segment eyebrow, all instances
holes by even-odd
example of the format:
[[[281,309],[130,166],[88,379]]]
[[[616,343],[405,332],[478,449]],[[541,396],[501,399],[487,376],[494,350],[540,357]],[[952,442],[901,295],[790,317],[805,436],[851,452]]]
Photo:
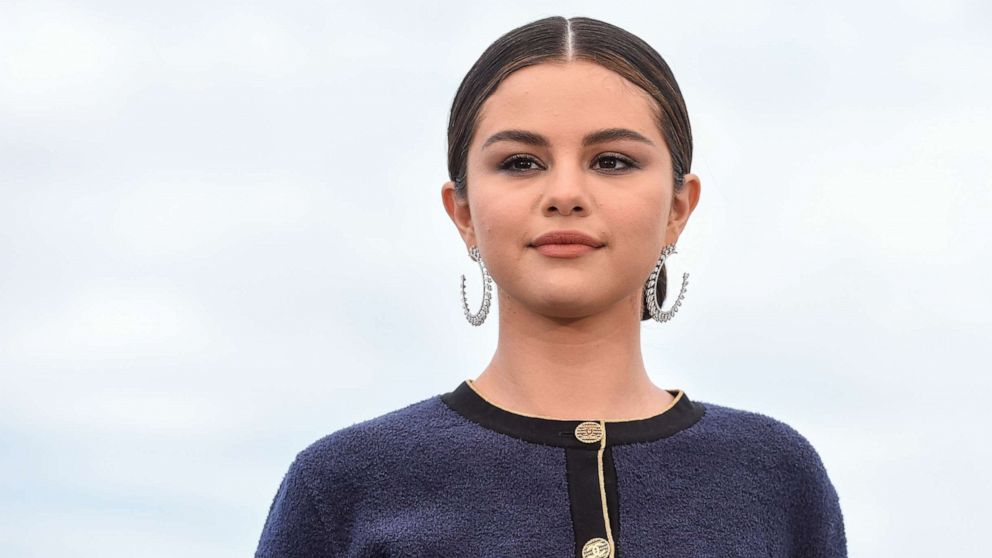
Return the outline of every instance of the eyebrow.
[[[608,128],[595,131],[588,134],[582,139],[582,146],[585,147],[614,140],[632,140],[654,146],[654,142],[638,132],[624,128]],[[498,132],[490,136],[481,147],[482,150],[495,143],[502,141],[513,141],[546,148],[550,146],[550,142],[546,137],[536,133],[518,129],[511,129]]]

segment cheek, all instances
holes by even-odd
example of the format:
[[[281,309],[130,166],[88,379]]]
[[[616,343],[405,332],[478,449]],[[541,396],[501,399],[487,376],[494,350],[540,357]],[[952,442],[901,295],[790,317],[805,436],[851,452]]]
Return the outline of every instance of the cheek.
[[[473,211],[473,223],[478,241],[483,251],[487,269],[498,286],[513,290],[515,285],[525,280],[525,266],[521,265],[530,249],[526,246],[530,239],[527,235],[533,232],[526,206],[506,195],[484,195],[477,196],[478,209]]]
[[[614,250],[619,265],[629,266],[633,269],[638,269],[653,262],[658,256],[663,244],[665,229],[660,219],[655,216],[636,215],[613,226]]]
[[[503,250],[506,246],[517,243],[528,231],[528,214],[525,203],[508,195],[499,195],[484,190],[476,198],[473,210],[473,220],[477,234],[487,246],[497,250]]]
[[[667,216],[670,206],[661,192],[644,191],[638,195],[631,195],[625,199],[610,203],[601,204],[601,212],[605,221],[615,237],[629,244],[641,244],[650,243],[654,238],[661,239],[667,225]]]
[[[662,193],[644,193],[625,200],[621,203],[603,205],[601,209],[604,220],[611,233],[616,268],[615,273],[625,281],[640,280],[648,275],[659,257],[664,241],[669,205],[665,200]]]

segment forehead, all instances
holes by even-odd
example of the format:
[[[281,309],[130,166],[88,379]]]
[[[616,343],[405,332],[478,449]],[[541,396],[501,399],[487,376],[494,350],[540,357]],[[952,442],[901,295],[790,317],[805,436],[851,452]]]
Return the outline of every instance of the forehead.
[[[521,129],[538,132],[549,137],[553,143],[576,141],[589,130],[620,127],[632,129],[654,140],[657,146],[665,144],[656,122],[655,102],[647,92],[618,74],[596,63],[581,60],[564,63],[544,63],[517,70],[504,79],[481,107],[475,138],[484,138],[497,131],[509,128]]]

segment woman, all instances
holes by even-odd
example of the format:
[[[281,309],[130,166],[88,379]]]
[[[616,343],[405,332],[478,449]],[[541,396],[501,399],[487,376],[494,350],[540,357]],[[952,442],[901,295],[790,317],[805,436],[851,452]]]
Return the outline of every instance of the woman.
[[[622,29],[594,19],[549,17],[512,30],[488,48],[465,77],[453,102],[448,131],[450,180],[441,187],[443,204],[483,275],[483,303],[471,313],[461,284],[466,317],[473,326],[483,323],[490,308],[490,277],[498,284],[499,346],[485,371],[448,392],[330,434],[296,456],[270,508],[256,556],[566,557],[847,556],[839,499],[813,446],[791,426],[765,415],[693,400],[681,389],[661,389],[651,382],[640,353],[640,320],[671,320],[685,292],[686,277],[669,311],[660,308],[667,295],[664,266],[700,197],[700,178],[689,172],[692,150],[689,121],[680,90],[666,63],[649,45]]]

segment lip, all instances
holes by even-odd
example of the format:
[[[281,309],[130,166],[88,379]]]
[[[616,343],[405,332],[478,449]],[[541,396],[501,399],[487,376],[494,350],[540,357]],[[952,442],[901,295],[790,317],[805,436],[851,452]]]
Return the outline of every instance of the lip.
[[[546,256],[562,258],[572,258],[580,256],[586,253],[597,250],[598,248],[583,244],[545,244],[534,247],[538,252]]]
[[[588,235],[578,230],[554,230],[541,235],[532,242],[530,246],[537,247],[548,245],[582,245],[594,248],[599,248],[605,244]]]
[[[561,258],[574,258],[602,247],[603,243],[588,235],[577,230],[556,230],[544,234],[535,239],[530,246],[535,248],[542,255]]]

